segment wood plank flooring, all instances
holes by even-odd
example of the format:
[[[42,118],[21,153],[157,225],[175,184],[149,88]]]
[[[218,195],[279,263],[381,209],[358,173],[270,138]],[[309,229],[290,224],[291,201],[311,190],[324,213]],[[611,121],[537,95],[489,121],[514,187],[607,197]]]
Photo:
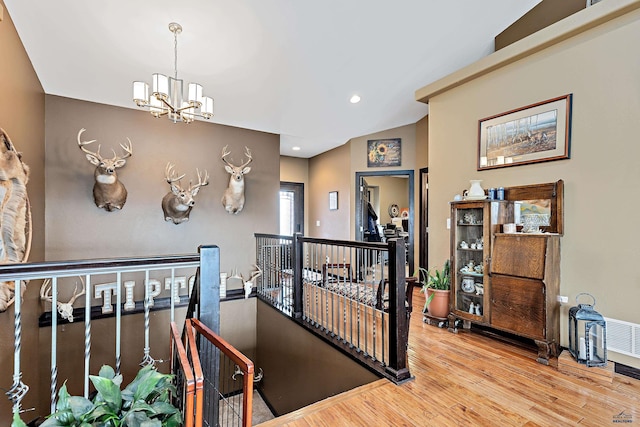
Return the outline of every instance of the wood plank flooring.
[[[414,293],[414,314],[411,320],[408,351],[410,367],[414,380],[398,386],[386,380],[381,380],[330,398],[262,424],[261,427],[282,426],[292,427],[343,426],[554,426],[585,426],[640,425],[640,381],[614,373],[613,384],[607,385],[559,372],[555,366],[545,366],[536,362],[536,351],[532,348],[508,343],[476,333],[462,332],[456,334],[423,323],[420,309],[424,303],[424,296],[415,288]]]

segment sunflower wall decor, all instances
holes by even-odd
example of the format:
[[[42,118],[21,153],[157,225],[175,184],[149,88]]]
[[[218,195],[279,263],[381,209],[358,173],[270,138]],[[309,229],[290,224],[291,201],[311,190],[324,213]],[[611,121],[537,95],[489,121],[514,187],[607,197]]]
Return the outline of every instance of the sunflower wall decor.
[[[393,139],[367,140],[367,146],[368,150],[367,165],[369,167],[380,167],[401,166],[401,138],[395,138]]]

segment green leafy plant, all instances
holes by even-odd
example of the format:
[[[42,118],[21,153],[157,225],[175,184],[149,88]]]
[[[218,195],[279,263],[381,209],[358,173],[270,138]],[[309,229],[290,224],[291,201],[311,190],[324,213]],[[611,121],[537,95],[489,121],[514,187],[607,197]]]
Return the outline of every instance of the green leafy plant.
[[[60,427],[64,426],[85,427],[174,427],[182,425],[182,419],[180,411],[170,403],[170,392],[176,393],[172,381],[173,375],[160,373],[151,365],[145,366],[139,371],[134,380],[121,391],[122,375],[116,375],[114,370],[110,366],[104,365],[97,376],[91,375],[90,379],[97,392],[96,396],[92,400],[79,396],[70,396],[65,383],[59,391],[56,406],[56,410],[40,427]]]
[[[421,292],[426,293],[426,289],[445,290],[449,290],[451,278],[450,273],[450,261],[447,259],[444,263],[442,271],[435,268],[432,268],[428,270],[422,267],[419,267],[415,274],[422,285]],[[425,311],[427,306],[431,301],[435,294],[433,293],[426,299],[424,311]]]

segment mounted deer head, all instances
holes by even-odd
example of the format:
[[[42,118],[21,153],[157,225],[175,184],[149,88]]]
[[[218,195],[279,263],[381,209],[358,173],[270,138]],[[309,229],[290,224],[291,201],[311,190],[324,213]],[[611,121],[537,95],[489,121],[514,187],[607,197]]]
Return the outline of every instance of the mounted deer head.
[[[245,154],[248,159],[246,162],[239,166],[235,166],[229,162],[226,158],[230,153],[228,145],[223,148],[221,160],[225,163],[225,169],[231,176],[228,187],[224,192],[221,200],[226,212],[236,214],[243,210],[245,200],[244,191],[244,175],[249,173],[251,169],[248,164],[252,162],[252,156],[249,148],[245,146]]]
[[[190,182],[189,188],[185,190],[180,186],[179,182],[185,175],[176,176],[173,164],[167,163],[165,171],[166,180],[172,190],[164,196],[162,200],[162,207],[164,214],[165,221],[172,221],[175,225],[189,220],[190,213],[195,203],[195,197],[198,193],[201,187],[208,185],[209,176],[206,169],[202,175],[197,168],[196,170],[198,177],[198,184],[194,185]]]
[[[70,322],[74,322],[73,311],[73,304],[77,298],[85,294],[86,291],[84,282],[81,277],[82,290],[78,294],[78,284],[76,284],[73,295],[69,301],[65,303],[58,301],[56,302],[57,310],[62,318]],[[40,290],[40,299],[47,301],[53,304],[51,281],[50,279],[46,279],[43,283]]]
[[[114,158],[110,159],[105,159],[100,154],[100,144],[96,152],[89,151],[85,146],[97,140],[85,141],[81,141],[81,135],[85,130],[83,127],[79,132],[77,138],[79,147],[85,154],[90,163],[96,167],[94,174],[95,183],[93,189],[94,202],[98,208],[103,208],[110,212],[116,209],[122,209],[126,201],[127,195],[127,191],[123,184],[119,181],[115,169],[123,167],[126,163],[126,158],[132,156],[132,145],[131,140],[127,137],[128,145],[119,144],[125,153],[122,157],[118,157],[113,149]]]

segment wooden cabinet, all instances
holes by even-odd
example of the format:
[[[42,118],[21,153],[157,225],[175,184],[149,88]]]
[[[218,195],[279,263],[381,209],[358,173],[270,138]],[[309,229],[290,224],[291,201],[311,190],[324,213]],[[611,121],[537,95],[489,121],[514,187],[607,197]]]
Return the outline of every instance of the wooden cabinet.
[[[538,362],[548,364],[550,356],[557,357],[559,348],[559,303],[557,299],[559,288],[560,237],[556,234],[534,234],[519,233],[515,234],[495,234],[490,271],[491,292],[490,303],[492,316],[490,323],[492,327],[533,339],[538,347]]]
[[[456,331],[460,324],[467,328],[477,324],[533,340],[538,348],[538,363],[549,364],[549,358],[559,355],[559,305],[558,299],[560,283],[560,238],[563,227],[562,216],[563,182],[559,181],[554,183],[509,188],[505,189],[506,201],[486,200],[451,202],[451,311],[449,325],[451,331]],[[518,224],[518,231],[522,230],[522,219],[535,210],[540,202],[550,210],[544,214],[548,223],[535,232],[503,233],[503,225],[509,223]]]

